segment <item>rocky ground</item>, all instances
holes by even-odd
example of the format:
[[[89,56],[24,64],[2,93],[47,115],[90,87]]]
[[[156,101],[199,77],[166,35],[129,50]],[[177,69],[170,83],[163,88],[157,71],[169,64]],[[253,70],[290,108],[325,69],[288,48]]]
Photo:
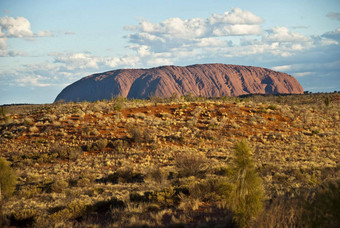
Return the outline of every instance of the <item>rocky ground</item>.
[[[0,121],[0,155],[9,161],[19,178],[14,194],[3,202],[3,213],[5,217],[5,224],[15,226],[27,225],[36,227],[57,226],[88,226],[92,227],[101,226],[119,227],[124,226],[167,226],[173,224],[188,226],[226,224],[230,219],[231,213],[225,198],[218,188],[221,181],[228,182],[228,168],[232,159],[234,143],[245,138],[251,145],[256,168],[263,181],[265,192],[265,206],[263,214],[271,215],[271,222],[262,215],[253,223],[265,227],[281,216],[288,220],[289,212],[274,212],[273,203],[277,198],[289,202],[300,197],[303,192],[315,193],[319,187],[331,181],[339,181],[340,159],[340,126],[339,122],[340,94],[327,94],[238,98],[223,98],[211,100],[189,97],[168,99],[130,100],[119,98],[109,101],[39,105],[3,106]],[[284,205],[275,209],[283,210]]]

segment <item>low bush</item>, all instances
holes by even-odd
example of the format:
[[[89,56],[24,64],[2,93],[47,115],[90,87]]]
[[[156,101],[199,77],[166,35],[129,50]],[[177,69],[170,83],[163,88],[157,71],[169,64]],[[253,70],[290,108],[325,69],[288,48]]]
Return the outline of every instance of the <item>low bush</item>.
[[[157,166],[149,170],[146,176],[146,179],[150,182],[157,185],[158,186],[164,187],[169,184],[169,182],[168,177],[169,173],[163,170],[158,166]]]
[[[122,109],[124,108],[124,102],[128,101],[127,100],[127,99],[121,96],[119,96],[113,99],[113,110],[118,112]]]
[[[6,108],[3,106],[1,106],[0,109],[0,115],[1,117],[5,117],[6,113]]]
[[[212,202],[220,200],[225,197],[222,195],[227,195],[228,188],[231,189],[231,185],[225,181],[221,181],[221,179],[213,178],[209,179],[199,181],[201,182],[196,182],[190,185],[189,186],[189,193],[192,198],[201,200],[202,201]]]
[[[130,137],[133,142],[138,143],[150,143],[154,141],[156,133],[157,133],[155,130],[151,129],[143,129],[140,127],[133,124],[129,124],[128,126],[127,124],[127,130]]]
[[[80,200],[75,200],[71,202],[65,208],[54,213],[49,216],[48,219],[51,223],[54,223],[65,222],[71,219],[78,219],[85,215],[86,213],[89,209],[89,204],[86,203]]]
[[[204,174],[207,168],[207,160],[206,156],[202,154],[197,151],[182,151],[178,153],[177,154],[175,158],[175,164],[176,166],[179,170],[179,174],[184,177],[192,176],[196,176],[202,174]]]
[[[0,202],[3,196],[6,197],[7,197],[11,195],[14,192],[16,183],[17,181],[17,177],[13,170],[11,169],[10,164],[5,158],[0,157]]]
[[[308,227],[340,227],[340,180],[336,180],[328,182],[322,185],[317,188],[313,198],[306,200],[305,208],[303,215],[303,221],[306,221]]]
[[[128,143],[126,141],[118,139],[118,140],[113,141],[109,142],[107,146],[113,149],[114,149],[115,152],[120,153],[126,150],[128,146]]]
[[[140,143],[143,141],[144,136],[144,132],[139,126],[135,126],[131,124],[127,126],[127,129],[128,133],[130,136],[133,142]]]
[[[263,227],[275,227],[279,228],[292,227],[309,227],[307,226],[303,226],[301,223],[302,208],[301,203],[302,201],[298,198],[293,199],[282,196],[273,199],[267,204],[266,208],[258,217],[256,221],[256,227],[262,228]]]
[[[134,172],[133,168],[129,167],[125,167],[117,170],[113,175],[113,177],[117,178],[118,182],[123,183],[125,182],[130,183],[140,183],[144,181],[144,178],[142,174]]]
[[[89,178],[81,178],[83,179],[79,179],[77,182],[77,186],[80,187],[84,187],[89,186],[91,182]]]
[[[33,209],[24,209],[14,212],[10,218],[10,226],[17,227],[30,227],[34,224],[35,220],[39,213],[37,210]]]
[[[92,144],[91,149],[91,150],[100,151],[104,149],[108,144],[108,141],[105,139],[100,139],[96,141]]]
[[[108,140],[106,139],[99,139],[95,141],[96,142],[90,143],[88,144],[83,146],[82,149],[85,151],[90,151],[88,152],[96,151],[100,151],[107,147],[109,144]]]
[[[275,198],[269,202],[266,208],[257,219],[256,224],[257,227],[276,227],[280,228],[287,227],[313,227],[317,228],[322,227],[340,227],[340,216],[339,218],[340,210],[340,180],[333,180],[320,185],[313,189],[306,189],[298,193],[295,197],[291,198],[286,196],[282,196]]]
[[[50,151],[50,155],[49,158],[45,158],[47,159],[42,161],[49,161],[54,157],[58,158],[63,159],[77,160],[81,154],[81,148],[79,147],[71,147],[64,145],[59,144],[55,144],[51,147]]]
[[[57,193],[61,193],[69,186],[68,182],[67,182],[63,180],[57,180],[53,182],[51,186],[51,191]]]

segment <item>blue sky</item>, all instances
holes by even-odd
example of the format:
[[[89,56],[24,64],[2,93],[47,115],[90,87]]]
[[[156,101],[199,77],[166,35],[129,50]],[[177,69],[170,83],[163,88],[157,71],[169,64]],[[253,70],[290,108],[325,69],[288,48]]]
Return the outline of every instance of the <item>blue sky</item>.
[[[340,89],[340,2],[336,0],[288,0],[284,1],[252,0],[223,1],[219,0],[139,0],[122,1],[109,0],[61,0],[57,1],[41,0],[0,0],[0,104],[21,103],[51,103],[64,87],[87,75],[122,68],[147,68],[162,65],[178,65],[182,66],[199,63],[221,63],[259,66],[288,73],[296,77],[305,90],[316,92],[331,92]]]

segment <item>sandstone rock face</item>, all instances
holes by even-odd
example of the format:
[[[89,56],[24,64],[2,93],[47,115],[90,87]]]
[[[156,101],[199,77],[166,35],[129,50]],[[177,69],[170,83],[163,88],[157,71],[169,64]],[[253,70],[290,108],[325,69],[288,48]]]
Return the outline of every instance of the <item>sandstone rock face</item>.
[[[166,97],[170,97],[174,93],[180,96],[190,94],[197,96],[209,97],[230,96],[237,96],[249,94],[303,94],[303,88],[293,76],[283,73],[259,67],[219,64],[199,64],[184,67],[174,66],[165,66],[147,69],[125,69],[117,70],[91,75],[83,78],[66,87],[57,97],[56,101],[60,100],[71,101],[93,101],[105,99],[110,99],[117,96],[121,96],[129,98],[147,98],[151,96]]]

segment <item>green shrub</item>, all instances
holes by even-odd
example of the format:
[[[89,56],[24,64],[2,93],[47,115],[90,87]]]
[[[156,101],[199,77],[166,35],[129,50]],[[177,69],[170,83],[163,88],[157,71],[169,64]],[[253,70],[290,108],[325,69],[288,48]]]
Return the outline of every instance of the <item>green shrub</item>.
[[[165,206],[173,205],[173,204],[177,199],[178,198],[174,189],[172,188],[174,187],[167,187],[169,188],[165,188],[160,191],[158,191],[154,194],[153,195],[153,200],[159,204]]]
[[[113,141],[108,143],[108,147],[113,148],[115,152],[120,153],[126,150],[128,146],[128,143],[126,141],[118,139],[118,140]]]
[[[274,227],[278,228],[293,227],[310,227],[303,225],[301,219],[302,207],[301,205],[302,201],[300,197],[291,198],[283,196],[279,196],[270,200],[267,205],[265,210],[259,215],[256,221],[256,227]]]
[[[5,117],[6,113],[6,108],[3,106],[1,106],[0,109],[0,115],[1,117]]]
[[[252,159],[252,153],[250,147],[246,141],[240,141],[235,144],[235,148],[232,168],[233,166],[234,171],[231,177],[233,187],[229,197],[230,207],[234,214],[233,220],[241,227],[248,227],[251,220],[255,218],[261,212],[263,204],[263,185],[261,179],[256,172],[254,163]]]
[[[123,107],[124,109],[124,102],[128,101],[127,100],[126,98],[122,96],[117,96],[119,97],[115,97],[113,100],[113,110],[116,111],[120,111]]]
[[[81,178],[83,179],[79,179],[77,182],[77,186],[80,187],[84,187],[89,186],[91,182],[89,178]]]
[[[128,134],[129,134],[132,140],[133,141],[137,143],[141,143],[143,141],[144,137],[144,132],[139,126],[135,126],[131,124],[130,123],[127,127]]]
[[[277,106],[275,105],[269,105],[267,108],[271,110],[276,110],[277,108]]]
[[[222,199],[223,194],[227,194],[228,188],[230,189],[231,188],[230,184],[225,181],[222,182],[221,179],[213,178],[209,179],[206,179],[190,184],[188,189],[189,191],[190,197],[201,200],[202,201],[209,201],[209,202],[213,201],[217,201]]]
[[[10,219],[11,221],[11,225],[21,227],[24,225],[26,227],[34,227],[32,226],[39,213],[36,209],[21,209],[23,210],[16,211],[13,213]]]
[[[112,175],[109,175],[109,179],[111,179],[113,183],[116,179],[120,183],[135,183],[139,182],[140,183],[144,181],[144,178],[142,174],[134,172],[133,168],[131,167],[123,167],[119,169]]]
[[[52,222],[57,223],[55,222],[60,222],[64,221],[64,222],[71,219],[77,219],[81,217],[86,214],[86,213],[89,208],[89,204],[86,203],[81,201],[82,200],[75,200],[71,202],[65,208],[54,213],[49,216],[48,219]]]
[[[183,96],[182,97],[183,100],[187,102],[193,102],[197,100],[199,98],[195,97],[192,93],[188,93],[190,94],[187,94]]]
[[[112,198],[106,201],[101,201],[97,202],[90,207],[92,208],[89,208],[91,212],[97,212],[95,213],[105,214],[111,211],[113,211],[113,209],[121,209],[126,207],[125,203],[123,201],[116,199],[118,198],[113,197]]]
[[[306,223],[306,227],[340,227],[340,179],[335,181],[331,181],[322,185],[317,188],[314,198],[307,200],[304,208],[303,219]]]
[[[128,124],[127,126],[127,130],[130,137],[133,142],[140,143],[149,143],[154,142],[155,138],[155,135],[158,133],[153,129],[145,129],[145,130],[138,126],[136,126],[132,124]]]
[[[261,227],[307,227],[316,228],[340,227],[340,216],[339,218],[340,210],[340,180],[333,180],[319,186],[314,189],[310,189],[300,192],[294,197],[279,196],[271,200],[267,206],[265,211],[263,211],[257,220],[256,226]]]
[[[161,103],[165,100],[163,98],[153,95],[152,94],[149,98],[149,101],[153,103],[154,103],[154,104],[156,107],[158,103]]]
[[[82,151],[80,147],[75,147],[77,148],[69,148],[68,155],[69,159],[73,161],[75,161],[79,158],[82,153]]]
[[[69,185],[67,184],[69,183],[63,180],[57,180],[53,182],[51,186],[51,191],[57,193],[62,193]]]
[[[17,178],[14,172],[11,168],[9,162],[4,158],[0,157],[0,199],[1,201],[2,196],[8,197],[9,196],[14,192],[16,183],[17,182]]]
[[[88,144],[83,146],[82,149],[85,151],[90,151],[88,152],[95,151],[100,151],[107,147],[109,143],[107,139],[100,139],[98,140],[94,141],[96,142],[90,143]]]
[[[327,97],[329,96],[325,97],[324,102],[325,106],[328,107],[329,107],[331,101],[329,97]]]
[[[133,202],[150,202],[155,203],[162,206],[174,206],[174,203],[176,203],[180,201],[180,200],[179,196],[181,192],[176,189],[172,187],[167,187],[161,189],[157,191],[147,192],[142,193],[144,194],[136,193],[137,192],[130,193],[130,201]]]
[[[35,185],[31,186],[31,185],[29,186],[25,186],[21,187],[18,193],[18,196],[25,198],[30,198],[37,195],[41,194],[42,190],[42,189]]]
[[[83,202],[80,200],[75,200],[73,201],[67,205],[67,209],[68,209],[71,216],[71,218],[78,218],[85,214],[89,205],[84,202]]]
[[[207,161],[206,156],[205,156],[197,151],[183,151],[179,153],[178,153],[175,158],[175,164],[176,166],[179,170],[180,175],[184,177],[192,176],[196,176],[205,172],[207,167]]]
[[[98,140],[92,144],[91,149],[91,150],[100,151],[104,149],[108,144],[108,141],[105,139],[100,139]]]
[[[65,145],[55,144],[51,147],[50,153],[52,157],[54,156],[61,159],[65,159],[69,158],[71,160],[76,160],[81,154],[81,149],[77,147],[69,147]]]
[[[173,92],[170,98],[170,102],[171,101],[175,102],[179,100],[179,95],[175,92]]]
[[[157,166],[153,168],[146,174],[148,180],[153,183],[159,186],[163,186],[168,185],[168,172],[163,170],[158,166]]]
[[[123,107],[123,103],[120,101],[115,101],[113,104],[113,110],[116,111],[120,111]]]

